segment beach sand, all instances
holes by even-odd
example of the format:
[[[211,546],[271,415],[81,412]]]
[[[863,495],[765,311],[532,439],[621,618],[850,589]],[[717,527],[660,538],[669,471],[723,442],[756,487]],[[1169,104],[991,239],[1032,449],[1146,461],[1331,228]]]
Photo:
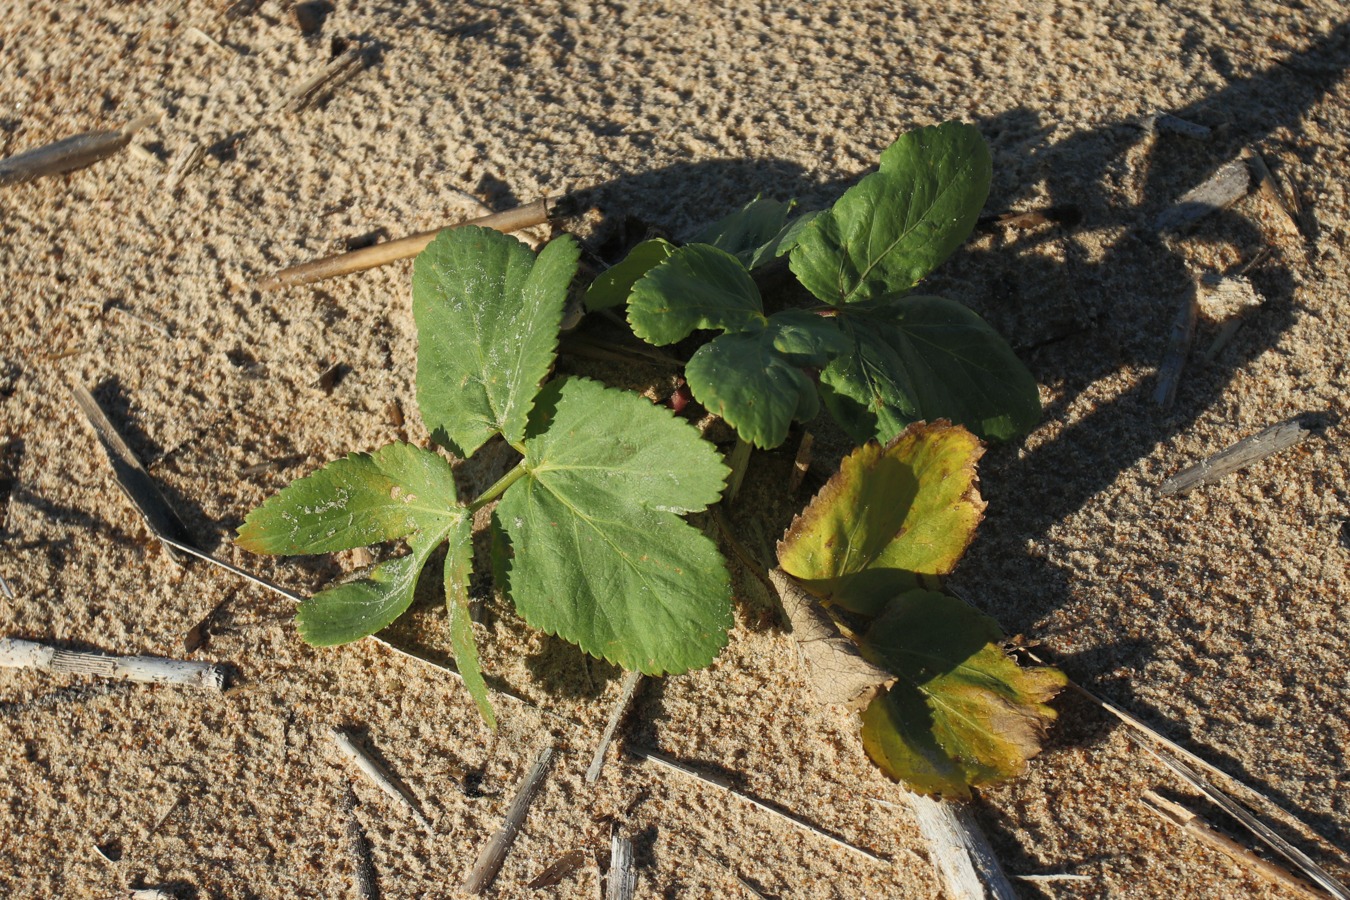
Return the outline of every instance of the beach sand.
[[[347,829],[352,816],[367,835],[382,897],[452,897],[543,746],[561,754],[488,897],[596,897],[613,827],[635,841],[639,897],[746,897],[817,898],[936,897],[940,889],[900,789],[867,761],[847,710],[817,708],[769,592],[740,568],[731,645],[708,670],[646,683],[597,786],[582,779],[622,674],[522,625],[504,601],[488,598],[480,639],[487,671],[529,703],[497,699],[501,728],[489,732],[456,679],[370,641],[318,651],[297,638],[289,601],[201,563],[178,564],[154,541],[122,493],[68,386],[89,385],[204,549],[308,595],[355,565],[352,558],[253,558],[229,543],[244,515],[287,482],[346,452],[427,437],[414,402],[415,343],[408,262],[310,286],[260,293],[254,285],[276,270],[374,235],[396,237],[583,188],[597,210],[560,223],[594,245],[651,227],[681,239],[758,194],[825,207],[904,130],[953,118],[979,126],[995,159],[988,214],[1070,206],[1069,222],[983,228],[924,287],[972,306],[1008,338],[1041,384],[1044,421],[1024,442],[991,448],[980,466],[987,518],[951,586],[1073,677],[1286,807],[1334,846],[1350,847],[1350,469],[1345,456],[1350,349],[1350,14],[1340,2],[936,4],[871,0],[814,3],[346,2],[323,3],[316,33],[302,34],[286,2],[0,3],[0,158],[68,136],[161,113],[122,153],[80,171],[0,189],[0,563],[0,633],[80,649],[210,660],[231,668],[227,693],[0,670],[0,894],[13,898],[114,897],[143,886],[199,898],[354,897]],[[1138,800],[1150,788],[1210,810],[1096,707],[1066,693],[1045,750],[1021,779],[980,792],[976,812],[1009,875],[1085,875],[1079,880],[1017,882],[1024,897],[1277,897],[1281,892],[1150,815]],[[1246,275],[1264,302],[1207,358],[1227,310],[1204,294],[1193,346],[1170,409],[1152,399],[1174,319],[1204,273],[1229,273],[1257,259]],[[1156,217],[1223,164],[1254,151],[1303,204],[1302,231],[1262,192],[1161,237]],[[1261,428],[1306,413],[1323,424],[1300,445],[1184,495],[1160,495],[1163,479]],[[754,458],[745,498],[729,514],[751,548],[768,548],[810,494],[783,491],[795,446]],[[634,760],[622,746],[658,747],[889,861],[861,857],[717,789]],[[430,832],[347,765],[331,744],[331,727],[355,728],[421,804]],[[437,661],[450,657],[444,613],[431,583],[389,640]],[[345,47],[369,47],[371,64],[313,108],[287,113],[287,96]],[[564,357],[559,367],[668,390],[670,377]],[[1279,830],[1344,880],[1350,871],[1311,833],[1274,817]],[[551,889],[526,887],[548,864],[576,848],[586,862]],[[208,151],[175,191],[164,185],[170,161],[195,144]],[[1146,126],[1159,111],[1211,129],[1203,139]],[[206,642],[188,653],[185,635],[206,619]]]

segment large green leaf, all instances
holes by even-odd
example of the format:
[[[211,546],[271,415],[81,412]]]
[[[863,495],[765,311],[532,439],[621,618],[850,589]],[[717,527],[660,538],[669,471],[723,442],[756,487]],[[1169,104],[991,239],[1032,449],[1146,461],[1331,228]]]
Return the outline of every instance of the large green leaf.
[[[249,514],[240,528],[236,543],[249,552],[286,555],[334,552],[404,538],[420,532],[441,531],[447,522],[463,517],[450,465],[441,455],[404,443],[393,443],[370,454],[355,453],[331,463],[309,476],[296,480]]]
[[[704,229],[689,242],[711,245],[737,257],[747,269],[773,258],[773,252],[787,223],[787,215],[794,205],[792,201],[785,202],[757,197],[744,207]]]
[[[549,384],[539,397],[525,445],[524,476],[507,490],[496,509],[495,522],[508,538],[513,555],[506,569],[508,590],[520,613],[530,625],[573,642],[586,651],[630,670],[650,674],[677,673],[709,664],[726,643],[731,621],[729,577],[714,543],[678,515],[706,508],[718,500],[727,472],[717,452],[692,427],[641,397],[573,377]]]
[[[843,460],[841,467],[793,522],[778,548],[780,566],[814,594],[860,614],[876,615],[897,592],[920,586],[922,577],[949,573],[971,542],[985,506],[976,488],[976,462],[984,452],[978,440],[966,429],[945,423],[920,423],[911,426],[885,447],[872,442],[859,448]]]
[[[847,344],[833,321],[805,311],[784,311],[771,316],[762,328],[722,335],[701,347],[687,363],[685,374],[694,397],[710,411],[723,417],[745,441],[764,449],[779,446],[786,438],[791,421],[808,421],[818,413],[819,401],[815,382],[803,371],[803,367],[821,367]]]
[[[696,329],[741,331],[762,325],[765,320],[759,291],[746,268],[735,256],[709,245],[691,244],[677,250],[638,281],[630,295],[628,319],[636,335],[654,345],[667,345],[683,339]]]
[[[918,792],[965,798],[972,788],[1020,775],[1028,759],[1039,752],[1045,731],[1057,714],[1046,704],[1068,683],[1063,673],[1048,667],[1021,668],[995,643],[1003,637],[996,623],[961,601],[935,592],[914,590],[895,598],[874,622],[863,640],[864,653],[900,677],[895,685],[872,701],[863,714],[862,738],[868,755],[886,772]]]
[[[913,296],[841,310],[836,320],[852,345],[850,352],[841,353],[821,374],[821,393],[829,411],[855,440],[888,440],[913,421],[945,418],[967,427],[986,440],[1006,440],[1030,431],[1041,415],[1037,383],[1003,339],[984,320],[963,305],[941,297]]]
[[[534,396],[553,363],[567,290],[576,271],[579,249],[568,235],[554,240],[537,256],[518,239],[480,227],[463,227],[442,231],[414,261],[413,308],[418,331],[417,399],[424,421],[434,438],[459,455],[469,456],[497,432],[516,445],[520,442]]]
[[[974,126],[951,122],[906,133],[882,154],[880,171],[866,177],[846,192],[827,213],[817,216],[801,234],[790,254],[791,268],[804,286],[824,302],[839,305],[894,296],[910,289],[952,253],[968,237],[987,196],[992,173],[989,150]]]
[[[601,274],[587,290],[584,301],[589,310],[607,309],[626,303],[634,285],[649,271],[670,256],[676,249],[675,245],[660,238],[643,241],[632,249],[624,259]]]

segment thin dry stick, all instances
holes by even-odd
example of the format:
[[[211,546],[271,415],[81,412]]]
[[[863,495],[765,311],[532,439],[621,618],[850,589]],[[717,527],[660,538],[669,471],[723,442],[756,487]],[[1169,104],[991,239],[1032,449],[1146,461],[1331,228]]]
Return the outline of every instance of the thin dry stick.
[[[416,256],[429,244],[443,228],[439,228],[354,251],[327,257],[281,270],[258,283],[257,288],[262,291],[311,283],[369,269]],[[489,228],[508,233],[547,222],[551,214],[547,199],[540,199],[529,204],[509,210],[445,226],[451,228],[472,225]]]
[[[35,669],[64,673],[119,678],[140,682],[183,685],[223,691],[226,679],[225,669],[214,664],[146,656],[113,656],[97,653],[67,650],[36,642],[14,638],[0,638],[0,668]]]
[[[346,732],[333,728],[330,733],[336,747],[350,761],[373,783],[398,804],[408,810],[418,822],[428,831],[433,831],[432,824],[421,811],[413,797],[382,764],[354,742]]]
[[[592,784],[597,781],[605,762],[608,748],[612,742],[619,723],[630,706],[643,676],[638,672],[627,672],[624,678],[620,695],[612,708],[610,716],[585,777],[586,782]]]
[[[113,155],[128,145],[138,131],[158,121],[160,116],[156,114],[139,117],[120,129],[92,131],[76,135],[0,160],[0,187],[25,183],[40,177],[77,170]]]
[[[168,170],[162,182],[164,190],[172,194],[181,186],[185,178],[199,166],[206,154],[206,148],[196,141],[192,141],[180,149],[171,160]]]
[[[141,514],[151,532],[163,542],[166,536],[181,540],[186,538],[186,528],[158,489],[154,481],[90,392],[82,384],[73,384],[71,388],[72,394],[103,447],[118,486]]]
[[[1282,817],[1316,839],[1325,847],[1337,852],[1339,851],[1293,814],[1243,782],[1206,761],[1170,739],[1120,707],[1094,694],[1070,679],[1067,686],[1073,691],[1129,726],[1139,735],[1147,738],[1159,748],[1165,748],[1173,759],[1181,760],[1235,787],[1251,801]],[[1028,658],[1041,665],[1049,664],[1029,651],[1023,651]]]
[[[607,878],[606,900],[632,900],[636,889],[636,875],[632,842],[626,838],[621,837],[616,828],[611,835],[611,848],[610,867]]]
[[[1168,478],[1159,487],[1160,493],[1169,494],[1185,492],[1199,485],[1212,482],[1281,451],[1297,445],[1311,432],[1303,423],[1303,417],[1299,416],[1275,424],[1234,444],[1199,463]]]
[[[358,900],[378,900],[379,894],[371,853],[370,844],[355,812],[359,802],[352,787],[349,783],[345,789],[342,807],[347,816],[345,834],[353,868],[353,887]]]
[[[1260,876],[1274,884],[1281,886],[1308,900],[1324,900],[1324,895],[1283,868],[1255,854],[1232,839],[1214,829],[1200,817],[1183,805],[1167,799],[1152,791],[1146,791],[1141,797],[1141,804],[1164,821],[1179,828],[1198,840],[1223,853],[1240,864],[1255,870]]]
[[[1193,342],[1198,314],[1198,301],[1193,288],[1187,295],[1172,324],[1169,334],[1167,349],[1160,367],[1154,398],[1155,402],[1165,410],[1170,408],[1173,404],[1180,381],[1180,377]]]
[[[1223,165],[1207,180],[1181,197],[1155,220],[1155,228],[1158,232],[1180,228],[1209,214],[1227,208],[1245,196],[1250,189],[1251,176],[1246,162],[1240,158]]]
[[[1018,875],[1010,876],[1015,880],[1036,883],[1049,883],[1079,881],[1091,881],[1093,876],[1077,874],[1060,873],[1058,874],[1042,874]]]
[[[1302,871],[1321,888],[1340,900],[1350,900],[1350,890],[1307,856],[1287,841],[1180,760],[1158,747],[1145,745],[1146,749],[1196,789],[1251,831],[1257,838]]]
[[[316,105],[326,97],[365,68],[371,57],[371,48],[364,46],[354,46],[332,60],[320,71],[299,85],[291,94],[284,105],[288,112],[297,113]]]
[[[639,758],[680,773],[692,779],[725,791],[791,824],[799,829],[826,840],[841,848],[874,862],[889,864],[890,860],[849,843],[796,814],[777,806],[758,799],[735,788],[728,779],[718,776],[706,775],[689,765],[678,761],[657,751],[629,746],[628,751]]]
[[[1015,900],[1015,891],[1000,866],[992,847],[967,806],[929,798],[918,793],[906,796],[908,808],[914,814],[945,893],[959,900],[981,900],[990,897],[1000,900]]]
[[[485,845],[463,885],[463,890],[469,893],[478,894],[488,887],[495,878],[510,848],[516,839],[530,806],[541,787],[550,768],[554,754],[553,747],[546,747],[537,757],[533,765],[520,784],[500,828]]]

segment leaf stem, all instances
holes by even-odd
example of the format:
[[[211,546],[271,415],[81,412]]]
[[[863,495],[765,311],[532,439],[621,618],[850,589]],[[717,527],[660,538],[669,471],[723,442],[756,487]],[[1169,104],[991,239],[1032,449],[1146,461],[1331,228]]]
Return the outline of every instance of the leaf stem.
[[[728,484],[727,499],[729,503],[734,502],[738,494],[748,467],[748,463],[753,446],[738,434],[736,444],[731,454],[729,462],[731,473]]]
[[[527,473],[523,460],[509,471],[467,506],[471,514],[482,508],[501,497],[513,484]]]

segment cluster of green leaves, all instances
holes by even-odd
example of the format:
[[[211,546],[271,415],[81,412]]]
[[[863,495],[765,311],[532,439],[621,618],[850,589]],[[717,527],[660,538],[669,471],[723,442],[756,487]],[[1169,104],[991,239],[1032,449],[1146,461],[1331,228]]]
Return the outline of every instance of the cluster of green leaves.
[[[765,449],[784,442],[791,422],[812,419],[822,403],[855,441],[889,441],[911,422],[944,418],[963,424],[985,439],[1004,440],[1029,431],[1041,414],[1035,381],[1002,338],[967,307],[942,297],[910,294],[917,284],[960,246],[972,230],[989,191],[991,165],[988,148],[974,127],[952,122],[904,134],[881,155],[879,169],[848,190],[831,208],[789,219],[792,204],[758,199],[680,248],[663,240],[646,241],[593,285],[585,298],[590,309],[628,304],[628,320],[636,335],[657,346],[671,344],[702,328],[723,332],[694,352],[685,373],[694,398],[732,425],[745,441]],[[785,254],[798,281],[824,305],[811,310],[791,309],[768,314],[752,273]]]
[[[1049,667],[1019,667],[999,643],[1004,637],[997,624],[960,600],[933,589],[965,553],[985,508],[977,490],[975,464],[983,451],[977,438],[962,427],[938,423],[912,425],[886,446],[870,443],[856,450],[793,523],[778,548],[780,567],[831,609],[844,611],[864,657],[898,676],[895,684],[872,700],[862,714],[862,738],[869,756],[888,774],[920,792],[967,798],[970,789],[1021,774],[1056,713],[1046,704],[1067,682],[1062,673]]]
[[[468,589],[472,573],[472,514],[496,500],[492,528],[503,561],[498,579],[527,623],[630,670],[657,675],[707,666],[725,644],[731,623],[729,576],[714,542],[680,517],[718,502],[728,472],[715,449],[691,426],[641,397],[582,378],[546,379],[553,366],[565,302],[577,269],[578,247],[569,236],[554,240],[536,256],[524,243],[494,231],[466,226],[441,233],[414,263],[413,305],[418,334],[417,403],[433,439],[464,460],[499,435],[521,454],[521,462],[478,498],[460,499],[449,460],[436,451],[396,442],[369,454],[353,454],[291,484],[246,517],[236,542],[247,550],[276,554],[322,553],[402,540],[409,550],[359,578],[322,591],[301,605],[297,620],[301,635],[314,646],[342,644],[373,633],[390,624],[410,606],[420,574],[438,547],[446,544],[444,581],[453,650],[463,678],[489,724],[494,722],[469,618]]]

